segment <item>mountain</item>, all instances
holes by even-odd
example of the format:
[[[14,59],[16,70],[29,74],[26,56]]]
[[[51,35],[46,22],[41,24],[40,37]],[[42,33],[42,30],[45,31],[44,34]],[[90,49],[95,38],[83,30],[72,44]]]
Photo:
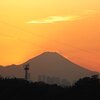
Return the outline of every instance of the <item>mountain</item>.
[[[71,82],[72,82],[79,79],[80,78],[87,77],[85,76],[90,76],[95,74],[99,74],[96,72],[94,72],[86,69],[76,64],[75,64],[67,59],[61,55],[55,52],[47,52],[40,54],[41,55],[35,57],[20,65],[13,65],[6,67],[0,67],[0,72],[2,76],[7,77],[13,77],[24,78],[24,70],[23,65],[24,67],[27,63],[28,64],[30,65],[30,69],[29,71],[30,75],[30,79],[35,81],[38,80],[42,80],[46,81],[48,80],[49,82],[54,80],[58,82],[60,80],[62,80],[64,83],[67,80]]]

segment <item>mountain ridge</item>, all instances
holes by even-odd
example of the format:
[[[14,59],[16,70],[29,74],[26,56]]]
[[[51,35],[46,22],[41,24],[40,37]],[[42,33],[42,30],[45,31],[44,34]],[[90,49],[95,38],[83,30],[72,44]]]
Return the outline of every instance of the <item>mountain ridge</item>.
[[[99,74],[97,72],[91,71],[82,67],[79,65],[75,64],[69,60],[58,53],[56,52],[45,52],[41,54],[33,58],[32,58],[24,63],[23,63],[19,65],[14,65],[4,68],[0,68],[1,75],[4,76],[12,76],[20,78],[24,78],[24,70],[23,66],[27,65],[25,64],[30,64],[30,68],[29,73],[31,74],[31,78],[29,79],[36,81],[37,81],[38,76],[42,75],[43,76],[56,77],[60,77],[58,78],[64,79],[62,78],[66,79],[71,82],[79,79],[80,78],[93,75],[95,74]]]

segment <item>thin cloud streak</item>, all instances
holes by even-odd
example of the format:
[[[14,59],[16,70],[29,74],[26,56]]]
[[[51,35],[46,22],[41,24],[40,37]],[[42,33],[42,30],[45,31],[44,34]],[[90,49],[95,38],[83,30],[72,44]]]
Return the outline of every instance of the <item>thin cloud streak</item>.
[[[60,22],[69,21],[73,21],[81,18],[79,17],[81,16],[51,16],[46,18],[35,20],[33,20],[26,23],[40,24],[53,23]]]
[[[63,22],[74,21],[82,19],[87,17],[91,15],[100,14],[100,11],[92,10],[84,10],[86,11],[82,11],[81,14],[77,15],[78,16],[73,15],[69,16],[51,16],[44,18],[39,19],[35,19],[31,21],[26,22],[26,23],[33,24],[47,24],[52,23]]]

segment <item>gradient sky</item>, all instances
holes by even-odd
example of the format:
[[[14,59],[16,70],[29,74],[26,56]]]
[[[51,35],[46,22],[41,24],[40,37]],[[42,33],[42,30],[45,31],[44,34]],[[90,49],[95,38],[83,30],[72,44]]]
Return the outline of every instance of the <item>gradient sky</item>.
[[[22,63],[31,58],[41,53],[46,51],[50,51],[57,52],[63,55],[67,58],[76,63],[86,67],[86,68],[97,71],[100,71],[100,0],[0,0],[0,65],[18,64]]]

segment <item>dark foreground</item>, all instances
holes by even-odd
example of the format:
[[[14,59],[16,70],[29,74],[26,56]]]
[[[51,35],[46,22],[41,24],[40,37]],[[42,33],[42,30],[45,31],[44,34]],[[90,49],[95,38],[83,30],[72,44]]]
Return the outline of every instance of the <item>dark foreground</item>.
[[[42,82],[33,83],[31,82],[26,81],[22,79],[5,79],[1,78],[0,81],[0,100],[100,100],[100,79],[95,75],[96,76],[88,77],[81,79],[74,84],[73,86],[69,87],[62,87],[55,85],[49,85]]]

